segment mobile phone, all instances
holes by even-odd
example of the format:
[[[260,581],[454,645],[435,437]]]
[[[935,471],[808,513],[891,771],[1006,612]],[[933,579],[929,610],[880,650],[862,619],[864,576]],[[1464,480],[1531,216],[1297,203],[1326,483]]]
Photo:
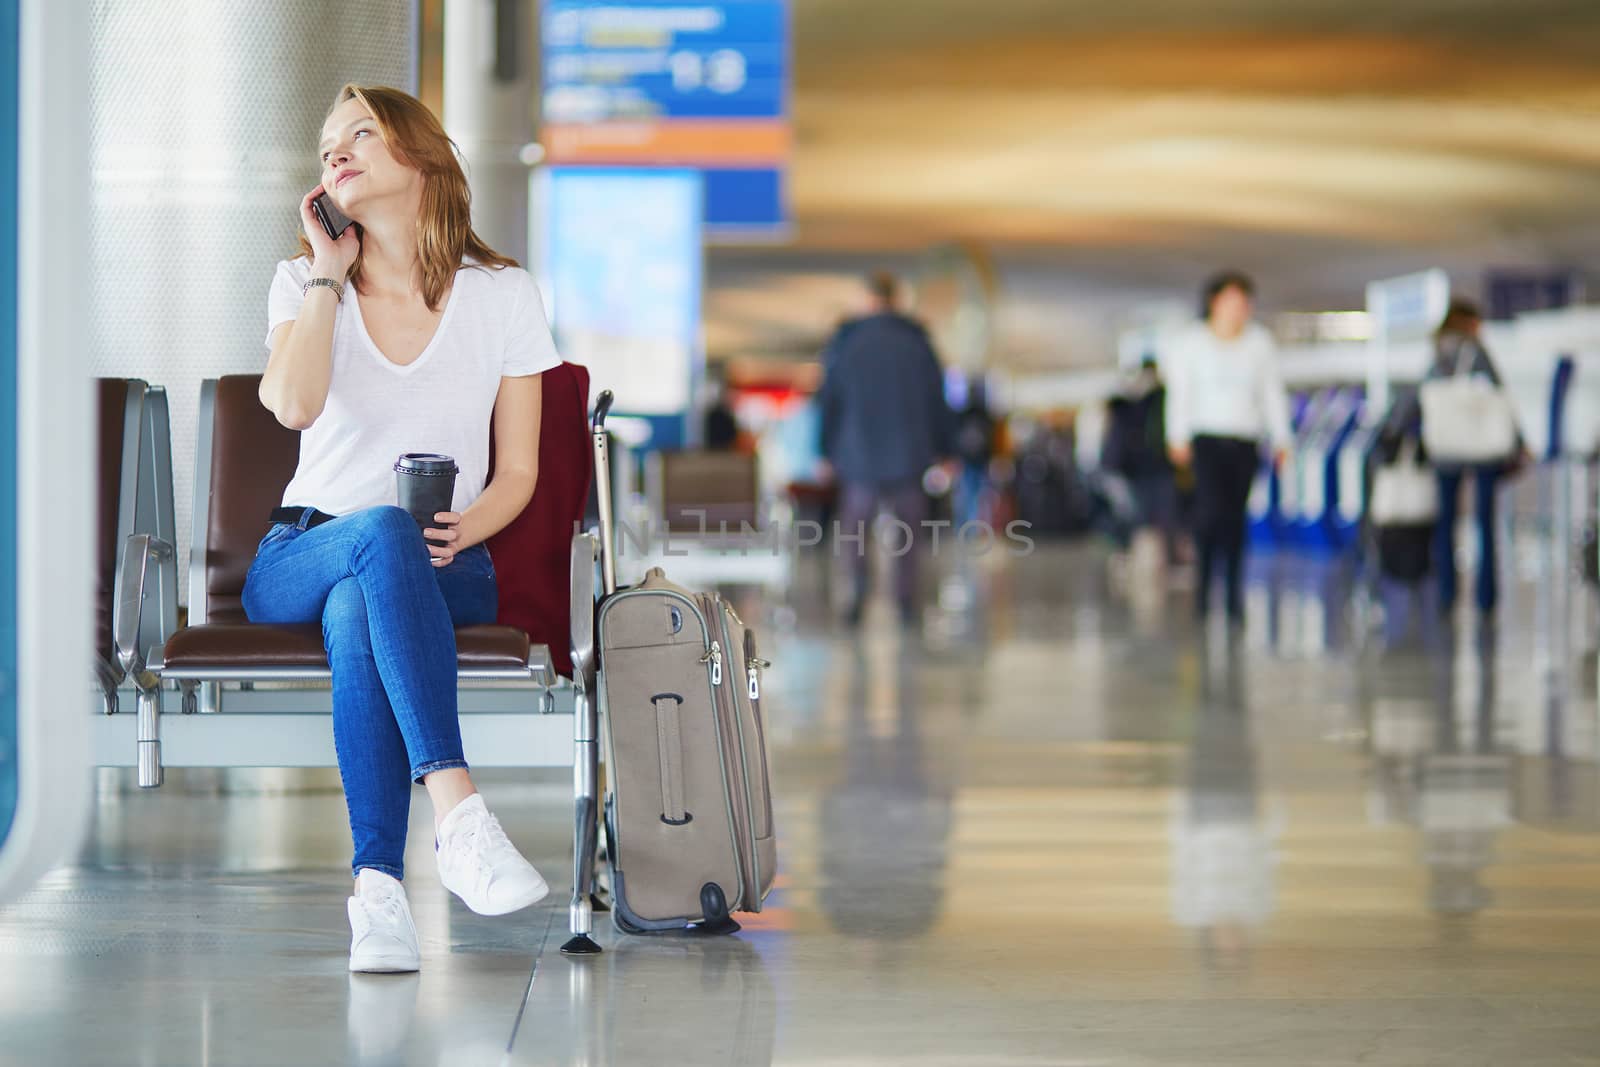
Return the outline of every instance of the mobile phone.
[[[345,230],[352,224],[352,220],[342,213],[327,193],[323,192],[312,201],[312,208],[322,226],[331,239],[338,240]]]

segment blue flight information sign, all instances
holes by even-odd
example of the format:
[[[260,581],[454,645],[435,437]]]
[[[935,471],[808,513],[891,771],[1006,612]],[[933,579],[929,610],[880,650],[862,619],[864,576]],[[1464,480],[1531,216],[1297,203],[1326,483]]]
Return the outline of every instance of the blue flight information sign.
[[[608,3],[591,0],[548,0],[542,11],[542,139],[548,162],[557,165],[696,168],[704,175],[705,223],[712,235],[775,236],[787,230],[786,168],[791,151],[789,15],[787,0],[716,0],[706,3],[665,0]]]

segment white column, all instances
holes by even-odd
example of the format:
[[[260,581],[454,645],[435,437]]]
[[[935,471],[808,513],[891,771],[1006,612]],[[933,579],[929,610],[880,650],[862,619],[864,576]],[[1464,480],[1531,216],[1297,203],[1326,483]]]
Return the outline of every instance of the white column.
[[[447,0],[444,11],[443,123],[467,161],[474,229],[490,246],[528,266],[528,169],[520,152],[534,137],[533,110],[537,92],[538,53],[537,14],[532,0]]]
[[[89,249],[80,264],[78,298],[90,375],[140,378],[167,388],[170,403],[179,559],[188,557],[200,381],[224,373],[260,373],[265,363],[266,299],[277,261],[297,256],[298,204],[319,178],[316,146],[321,125],[344,82],[415,89],[417,21],[413,0],[340,0],[336,3],[262,3],[245,0],[140,0],[136,3],[48,4],[88,10],[87,75],[70,91],[87,97],[88,191],[80,200]],[[180,573],[180,594],[187,596],[188,571]]]

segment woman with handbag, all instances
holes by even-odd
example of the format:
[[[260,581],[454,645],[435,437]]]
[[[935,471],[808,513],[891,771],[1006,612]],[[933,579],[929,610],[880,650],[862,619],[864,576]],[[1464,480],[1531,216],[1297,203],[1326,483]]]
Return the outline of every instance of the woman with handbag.
[[[1475,591],[1476,605],[1484,615],[1493,611],[1498,599],[1497,562],[1495,531],[1498,480],[1520,468],[1528,458],[1500,378],[1481,339],[1482,316],[1474,303],[1454,299],[1435,335],[1434,360],[1408,410],[1403,412],[1398,425],[1414,426],[1419,418],[1421,438],[1437,474],[1439,488],[1434,550],[1439,578],[1439,611],[1445,615],[1454,610],[1457,593],[1454,538],[1463,481],[1472,481],[1475,493],[1475,518],[1480,542],[1479,567]]]

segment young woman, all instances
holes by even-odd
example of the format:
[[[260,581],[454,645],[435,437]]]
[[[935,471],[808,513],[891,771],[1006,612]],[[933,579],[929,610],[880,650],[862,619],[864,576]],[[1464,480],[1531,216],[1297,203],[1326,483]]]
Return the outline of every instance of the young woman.
[[[514,848],[474,787],[463,756],[457,709],[455,626],[493,622],[498,607],[495,575],[484,541],[515,518],[532,498],[537,474],[541,372],[559,363],[538,293],[527,272],[486,246],[471,230],[468,186],[448,136],[420,101],[393,89],[346,86],[322,127],[321,184],[303,199],[301,256],[279,264],[269,293],[269,358],[259,395],[282,424],[302,432],[299,464],[248,573],[242,600],[251,621],[276,624],[320,623],[332,671],[334,735],[353,836],[355,891],[349,902],[352,971],[416,971],[420,962],[418,940],[401,880],[412,784],[423,784],[434,807],[437,863],[443,884],[479,914],[504,914],[533,904],[549,891],[542,877]],[[426,535],[396,503],[394,462],[405,451],[452,455],[459,467],[451,511],[438,513]],[[354,223],[336,241],[328,238],[311,205],[324,190]],[[497,451],[494,478],[486,480],[491,431]]]
[[[1498,600],[1496,536],[1496,498],[1500,480],[1531,462],[1519,432],[1513,453],[1497,463],[1469,464],[1437,456],[1428,456],[1437,471],[1439,491],[1439,510],[1435,525],[1433,552],[1438,575],[1439,611],[1447,617],[1456,608],[1458,576],[1455,553],[1455,536],[1463,483],[1471,481],[1475,497],[1475,519],[1480,547],[1475,599],[1480,614],[1490,617]],[[1452,300],[1434,338],[1434,358],[1424,380],[1464,376],[1481,376],[1503,391],[1503,383],[1481,338],[1482,314],[1470,300]],[[1413,390],[1403,393],[1386,420],[1385,438],[1396,444],[1403,436],[1422,437],[1422,412],[1418,393]]]
[[[1212,579],[1220,561],[1224,572],[1228,618],[1235,624],[1243,620],[1242,583],[1249,493],[1260,464],[1261,441],[1268,439],[1279,461],[1291,443],[1287,396],[1277,368],[1274,344],[1267,329],[1252,321],[1254,285],[1248,275],[1226,271],[1209,280],[1202,294],[1203,321],[1187,329],[1173,346],[1168,364],[1167,439],[1171,457],[1180,468],[1192,465],[1195,487],[1195,530],[1198,553],[1197,614],[1203,619],[1208,612]]]

